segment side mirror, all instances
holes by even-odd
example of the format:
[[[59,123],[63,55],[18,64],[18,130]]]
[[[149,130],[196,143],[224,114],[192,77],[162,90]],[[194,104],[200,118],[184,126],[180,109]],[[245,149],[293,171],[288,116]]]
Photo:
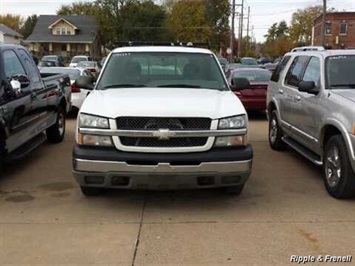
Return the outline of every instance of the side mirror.
[[[89,90],[93,90],[94,88],[94,84],[93,84],[95,81],[92,77],[88,76],[81,76],[77,78],[75,82],[77,87]]]
[[[25,88],[29,86],[30,85],[30,81],[28,77],[26,75],[20,74],[16,74],[18,75],[13,75],[11,79],[11,83],[13,81],[18,81],[20,84],[20,88]],[[13,85],[16,86],[18,85]],[[12,83],[11,84],[12,86]]]
[[[11,80],[11,81],[10,83],[13,90],[20,90],[21,88],[21,83],[19,81],[15,80]]]
[[[249,89],[250,87],[250,83],[248,79],[244,78],[232,78],[231,82],[231,86],[232,90],[242,90]]]
[[[314,95],[318,94],[319,90],[320,89],[316,88],[315,83],[314,81],[301,81],[298,86],[298,90],[301,92],[305,92],[310,94],[314,94]]]

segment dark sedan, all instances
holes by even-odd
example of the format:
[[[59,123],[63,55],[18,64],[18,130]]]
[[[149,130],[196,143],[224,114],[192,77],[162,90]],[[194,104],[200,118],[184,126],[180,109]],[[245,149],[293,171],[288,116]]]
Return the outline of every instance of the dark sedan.
[[[235,95],[240,99],[244,106],[247,111],[253,111],[251,110],[260,111],[265,111],[266,107],[266,96],[268,84],[271,76],[271,72],[265,69],[257,68],[239,68],[232,70],[227,79],[229,84],[232,88],[232,80],[236,78],[246,78],[249,82],[249,86],[247,89],[243,89],[233,88]]]

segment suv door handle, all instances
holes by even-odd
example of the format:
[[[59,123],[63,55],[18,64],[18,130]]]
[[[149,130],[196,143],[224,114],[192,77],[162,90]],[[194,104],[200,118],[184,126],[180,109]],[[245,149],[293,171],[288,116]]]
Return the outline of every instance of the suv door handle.
[[[280,94],[283,94],[284,91],[281,89],[278,90]]]
[[[35,92],[32,92],[31,95],[30,95],[32,100],[36,99],[37,95]]]
[[[300,101],[301,99],[301,97],[300,96],[296,96],[295,99],[296,101]]]

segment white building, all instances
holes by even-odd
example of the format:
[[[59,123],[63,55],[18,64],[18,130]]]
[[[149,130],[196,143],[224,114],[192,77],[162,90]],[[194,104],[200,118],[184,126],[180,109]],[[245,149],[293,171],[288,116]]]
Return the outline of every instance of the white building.
[[[0,43],[9,44],[21,44],[19,43],[23,40],[23,36],[10,28],[4,25],[5,24],[0,24]]]

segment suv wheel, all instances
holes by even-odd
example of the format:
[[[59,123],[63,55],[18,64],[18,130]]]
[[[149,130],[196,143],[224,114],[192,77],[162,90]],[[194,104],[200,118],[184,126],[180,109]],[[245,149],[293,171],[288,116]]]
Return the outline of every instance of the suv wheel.
[[[57,113],[57,118],[56,123],[46,130],[47,139],[51,142],[53,143],[57,143],[61,142],[64,138],[65,132],[65,119],[66,117],[64,109],[61,107],[59,107]]]
[[[269,124],[269,135],[268,133],[270,147],[275,150],[282,150],[286,149],[286,145],[282,140],[283,133],[278,121],[277,115],[277,111],[275,110],[273,110],[270,117]]]
[[[350,163],[348,154],[346,146],[343,140],[341,135],[337,135],[331,137],[327,142],[325,146],[323,161],[323,166],[324,182],[327,190],[330,195],[336,198],[346,198],[350,197],[355,196],[355,174],[352,169]]]

